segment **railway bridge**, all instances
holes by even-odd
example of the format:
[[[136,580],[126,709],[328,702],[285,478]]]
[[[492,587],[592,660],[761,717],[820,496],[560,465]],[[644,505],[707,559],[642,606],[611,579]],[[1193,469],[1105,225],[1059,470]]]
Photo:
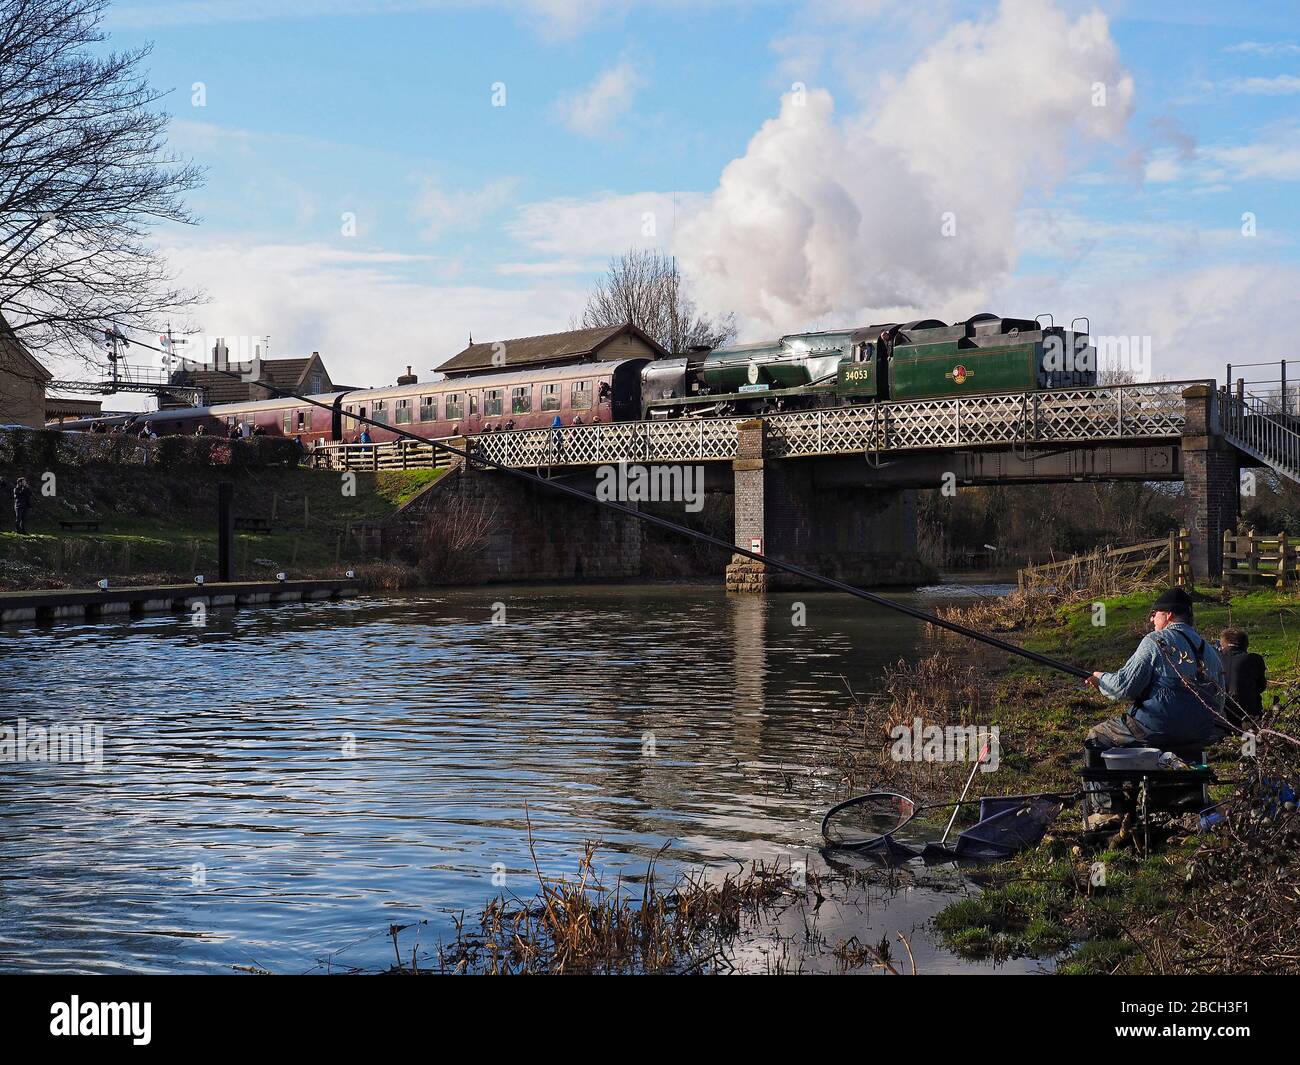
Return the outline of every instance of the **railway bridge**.
[[[915,490],[973,485],[1127,480],[1183,482],[1194,578],[1205,580],[1220,575],[1223,531],[1234,526],[1239,513],[1240,469],[1262,465],[1300,481],[1300,422],[1260,397],[1224,389],[1207,379],[914,401],[781,413],[758,418],[676,419],[489,433],[457,441],[471,454],[508,466],[534,470],[592,491],[603,485],[635,483],[625,471],[684,466],[698,472],[707,490],[734,493],[734,542],[861,584],[908,584],[924,576],[915,546]],[[640,528],[613,513],[578,514],[567,499],[526,491],[486,466],[453,458],[461,473],[458,489],[503,508],[493,525],[500,576],[517,579],[533,576],[634,576]],[[401,441],[391,444],[326,446],[317,456],[318,463],[339,469],[429,465],[448,453]],[[763,591],[778,577],[740,555],[727,568],[728,588]],[[649,503],[666,517],[683,520],[683,499]],[[522,549],[547,556],[537,572],[518,564]]]

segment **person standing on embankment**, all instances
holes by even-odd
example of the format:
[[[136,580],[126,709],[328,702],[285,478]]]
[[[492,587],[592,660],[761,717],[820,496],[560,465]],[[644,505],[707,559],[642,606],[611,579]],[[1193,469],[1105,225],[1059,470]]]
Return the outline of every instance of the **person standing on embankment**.
[[[13,490],[13,500],[15,520],[15,532],[26,535],[26,517],[31,501],[31,490],[25,477],[18,477]]]

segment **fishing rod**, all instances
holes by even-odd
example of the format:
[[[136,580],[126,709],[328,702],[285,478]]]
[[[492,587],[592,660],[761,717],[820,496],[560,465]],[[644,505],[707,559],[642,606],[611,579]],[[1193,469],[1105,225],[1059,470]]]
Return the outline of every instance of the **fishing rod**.
[[[722,539],[612,500],[604,500],[573,486],[495,461],[477,453],[473,445],[462,449],[439,440],[422,437],[410,431],[363,416],[347,414],[348,419],[391,432],[421,444],[430,444],[466,461],[586,502],[607,508],[637,520],[741,556],[808,581],[927,623],[1077,678],[1090,678],[1091,672],[945,618],[818,573],[793,563],[736,545]],[[334,413],[334,406],[261,381],[257,386],[275,392],[278,398],[289,398]],[[232,371],[205,367],[235,379],[244,380],[243,376]],[[129,341],[149,350],[170,354],[163,349],[135,341]]]

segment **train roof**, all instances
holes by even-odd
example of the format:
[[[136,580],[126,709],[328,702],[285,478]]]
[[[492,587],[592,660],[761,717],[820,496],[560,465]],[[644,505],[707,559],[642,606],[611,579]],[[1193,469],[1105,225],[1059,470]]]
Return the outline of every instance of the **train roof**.
[[[383,399],[441,392],[456,392],[484,388],[502,388],[523,382],[579,379],[610,373],[621,366],[652,361],[645,357],[614,360],[598,361],[497,373],[469,374],[436,382],[378,388],[350,394],[349,398],[360,395],[375,399]]]
[[[563,381],[612,373],[619,366],[650,361],[642,358],[633,358],[518,370],[506,373],[471,375],[431,382],[310,395],[305,398],[331,408],[340,396],[355,405],[362,396],[366,401],[474,389],[504,387],[527,381]],[[211,405],[203,407],[174,408],[128,415],[92,417],[63,423],[68,428],[96,424],[116,425],[133,420],[138,423],[185,419],[207,416],[219,419],[234,414],[299,407],[303,401],[290,397],[277,397],[272,399]]]

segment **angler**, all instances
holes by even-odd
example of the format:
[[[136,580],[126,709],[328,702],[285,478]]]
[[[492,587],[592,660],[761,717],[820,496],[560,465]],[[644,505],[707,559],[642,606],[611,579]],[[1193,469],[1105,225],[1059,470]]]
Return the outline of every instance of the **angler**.
[[[1115,673],[1095,672],[1085,682],[1111,700],[1129,702],[1131,708],[1094,726],[1088,733],[1084,744],[1089,767],[1101,767],[1103,751],[1123,747],[1147,747],[1178,752],[1185,750],[1199,751],[1223,738],[1230,731],[1224,713],[1226,674],[1217,650],[1193,629],[1193,605],[1189,594],[1179,587],[1165,590],[1155,601],[1150,616],[1153,631],[1147,634],[1124,666]]]

